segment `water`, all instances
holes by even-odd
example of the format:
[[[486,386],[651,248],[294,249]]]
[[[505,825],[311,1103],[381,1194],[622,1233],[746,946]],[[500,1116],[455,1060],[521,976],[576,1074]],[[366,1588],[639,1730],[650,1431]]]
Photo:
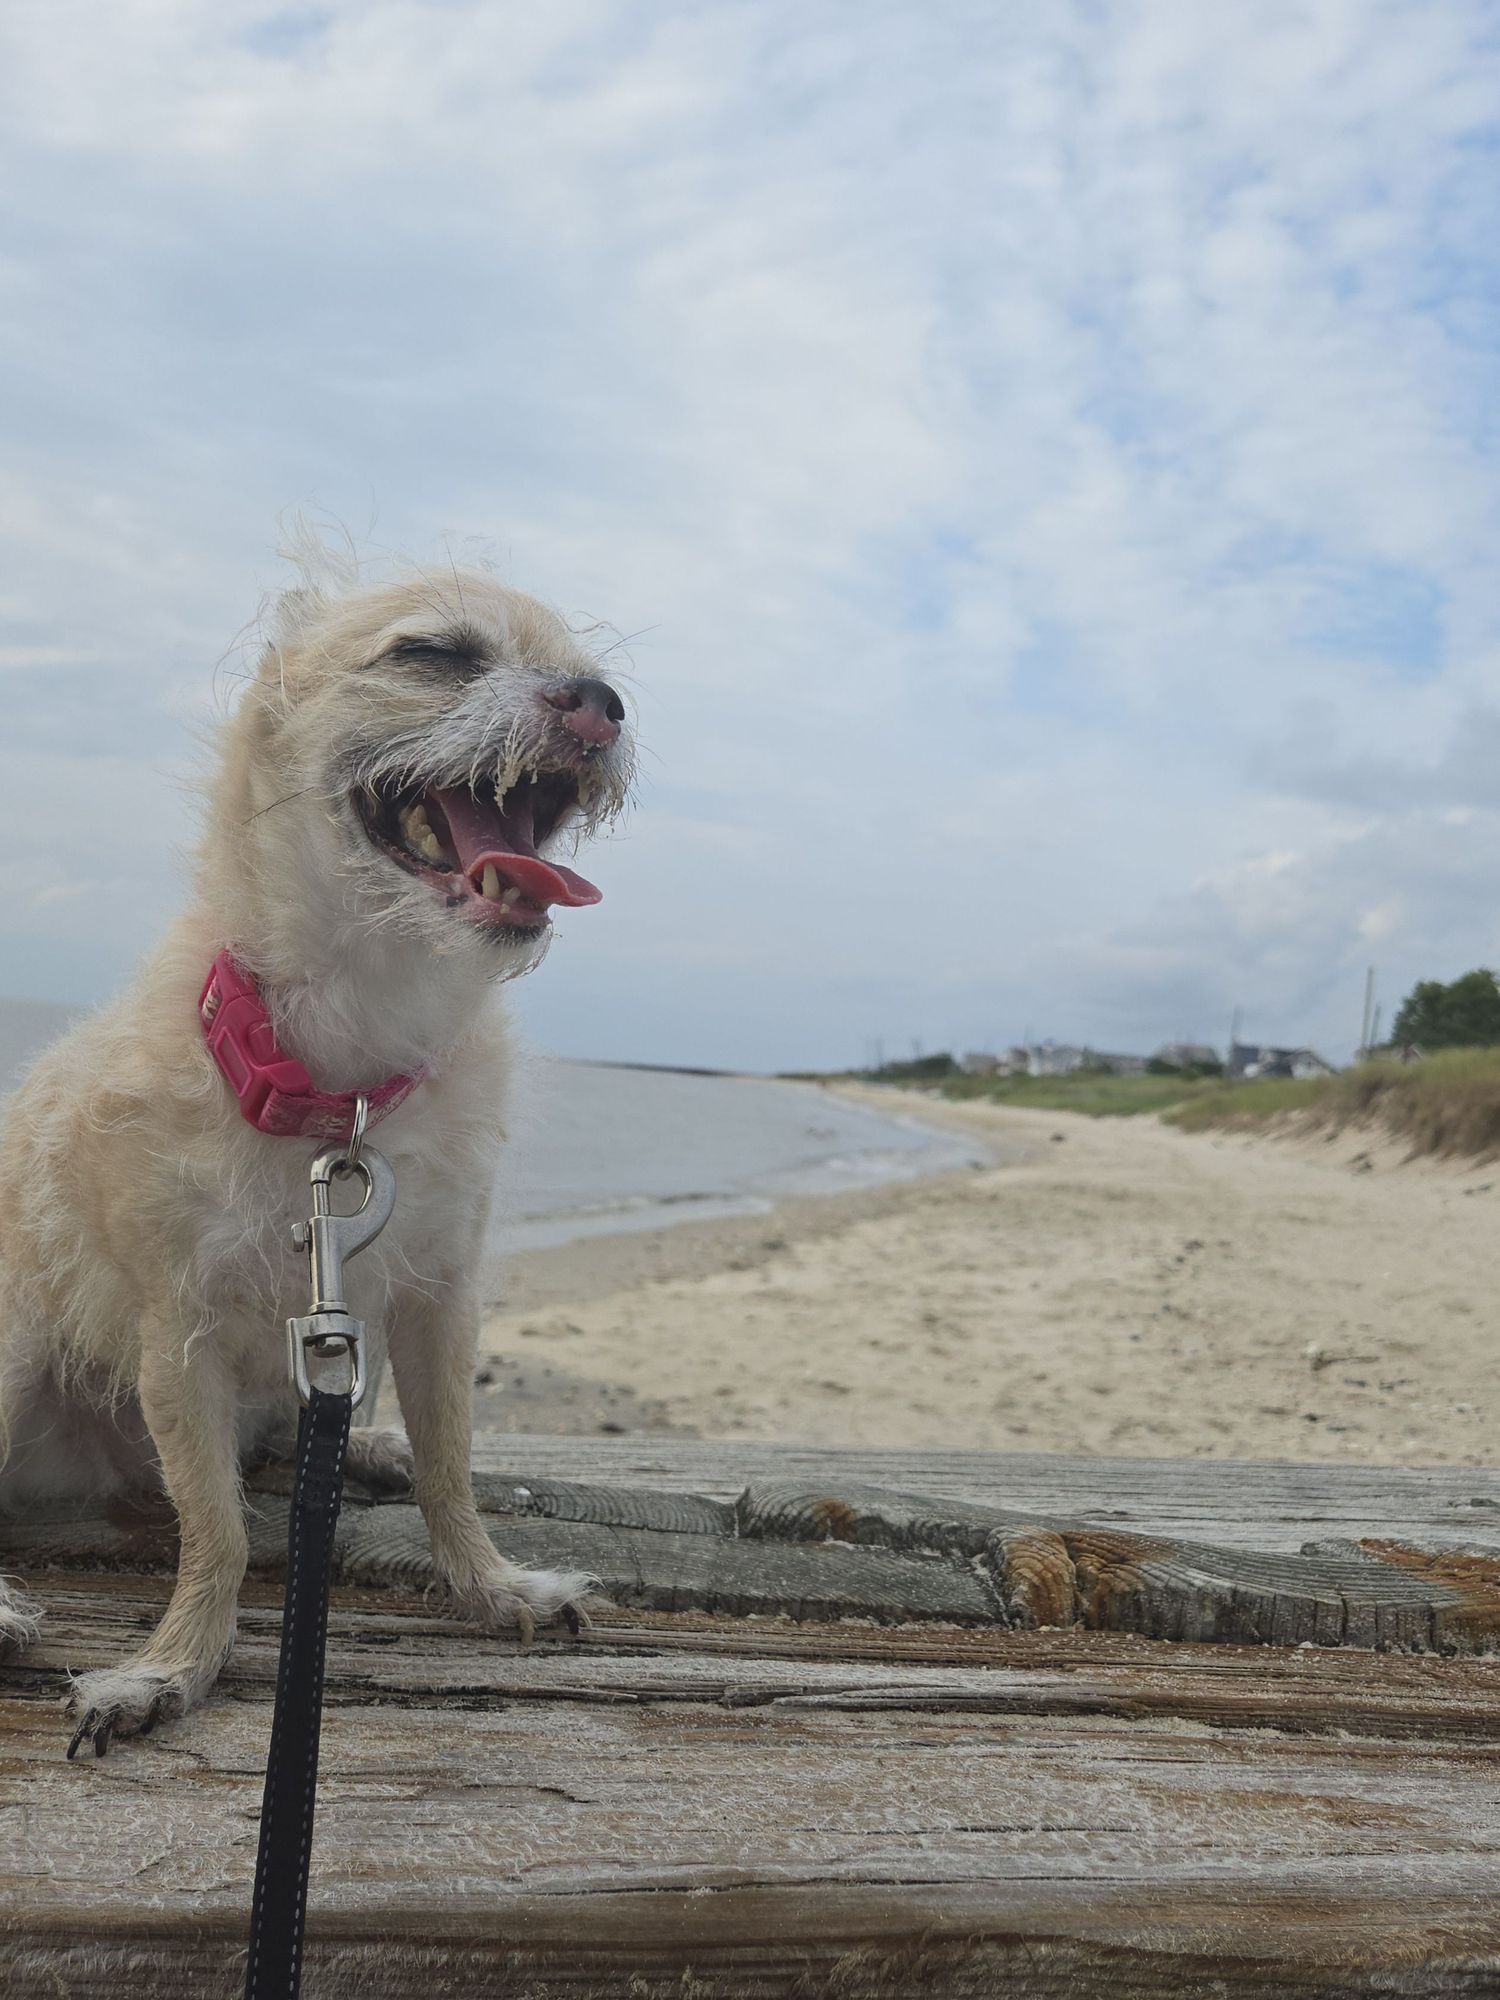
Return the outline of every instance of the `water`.
[[[770,1080],[569,1062],[532,1053],[522,1062],[491,1243],[494,1251],[554,1246],[586,1236],[642,1230],[679,1222],[763,1211],[785,1197],[834,1193],[978,1164],[985,1157],[962,1138],[836,1098],[815,1086]],[[0,1001],[0,1093],[73,1016],[67,1010],[39,1003]]]
[[[960,1137],[840,1099],[815,1086],[760,1079],[602,1066],[533,1058],[523,1079],[512,1160],[503,1180],[495,1233],[498,1246],[539,1248],[590,1235],[763,1210],[787,1196],[834,1193],[978,1164],[985,1156]]]

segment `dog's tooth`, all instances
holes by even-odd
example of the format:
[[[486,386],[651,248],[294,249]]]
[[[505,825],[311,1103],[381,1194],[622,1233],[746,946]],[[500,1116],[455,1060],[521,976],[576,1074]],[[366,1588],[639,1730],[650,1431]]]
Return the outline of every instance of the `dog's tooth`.
[[[424,827],[419,832],[414,844],[423,857],[434,863],[441,861],[443,857],[443,850],[437,835],[428,827]]]
[[[510,887],[500,898],[500,906],[502,910],[507,911],[519,900],[520,892],[516,887]]]
[[[486,863],[481,878],[481,893],[488,900],[500,901],[500,890],[498,874],[493,863]]]

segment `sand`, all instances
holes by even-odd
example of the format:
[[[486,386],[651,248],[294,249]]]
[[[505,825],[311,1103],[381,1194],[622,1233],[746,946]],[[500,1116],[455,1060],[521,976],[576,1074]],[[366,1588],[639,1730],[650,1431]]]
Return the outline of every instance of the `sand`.
[[[1388,1146],[1183,1135],[1148,1118],[1099,1120],[877,1092],[869,1100],[963,1130],[993,1151],[997,1164],[934,1180],[785,1206],[772,1214],[593,1242],[515,1259],[505,1305],[487,1317],[479,1422],[502,1429],[661,1430],[858,1445],[908,1444],[1099,1453],[1454,1463],[1493,1462],[1492,1421],[1500,1406],[1496,1295],[1500,1266],[1500,1167],[1402,1165]]]

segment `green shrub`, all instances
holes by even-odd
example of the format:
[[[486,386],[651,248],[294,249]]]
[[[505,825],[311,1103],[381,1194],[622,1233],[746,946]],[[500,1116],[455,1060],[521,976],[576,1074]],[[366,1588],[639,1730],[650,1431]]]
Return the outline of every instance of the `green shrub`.
[[[1484,1159],[1500,1155],[1500,1048],[1448,1050],[1411,1064],[1374,1061],[1335,1075],[1302,1080],[1266,1079],[1213,1087],[1174,1108],[1169,1119],[1183,1129],[1257,1129],[1275,1121],[1305,1132],[1369,1131],[1405,1142],[1408,1157],[1424,1156]]]

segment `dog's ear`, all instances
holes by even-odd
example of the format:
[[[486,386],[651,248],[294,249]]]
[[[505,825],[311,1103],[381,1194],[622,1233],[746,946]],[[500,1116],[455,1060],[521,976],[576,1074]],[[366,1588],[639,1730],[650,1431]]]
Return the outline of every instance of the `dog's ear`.
[[[278,599],[265,622],[272,645],[293,645],[329,608],[331,603],[354,592],[359,584],[360,566],[352,536],[337,523],[330,524],[332,533],[324,534],[299,511],[281,519],[281,536],[277,554],[294,569],[300,581]]]
[[[330,600],[315,582],[304,582],[262,605],[260,632],[265,643],[258,667],[257,682],[268,694],[270,713],[279,719],[284,713],[290,693],[306,682],[308,654],[320,651],[315,642],[310,648],[308,643],[329,613]]]
[[[266,621],[268,635],[274,647],[294,645],[325,608],[325,598],[312,586],[299,586],[285,592],[276,600]]]

